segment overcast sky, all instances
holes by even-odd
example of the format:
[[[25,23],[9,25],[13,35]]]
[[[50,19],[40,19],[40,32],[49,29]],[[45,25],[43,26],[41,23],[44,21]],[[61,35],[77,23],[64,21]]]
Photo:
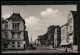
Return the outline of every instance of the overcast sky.
[[[5,5],[6,6],[2,6],[2,18],[6,19],[7,18],[11,15],[12,15],[14,9],[14,12],[16,12],[20,11],[20,15],[22,16],[26,23],[26,27],[28,32],[29,40],[32,35],[32,39],[33,41],[39,36],[37,35],[42,35],[46,33],[47,32],[47,28],[51,25],[60,25],[61,26],[67,22],[68,15],[70,10],[74,11],[78,10],[77,9],[76,5],[16,5],[18,6],[14,5],[7,5],[9,6]]]

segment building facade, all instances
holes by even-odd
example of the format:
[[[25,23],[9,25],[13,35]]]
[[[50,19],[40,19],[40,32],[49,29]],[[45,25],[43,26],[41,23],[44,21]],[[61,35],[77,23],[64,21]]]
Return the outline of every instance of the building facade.
[[[26,44],[25,48],[27,49],[29,45],[29,41],[28,32],[29,31],[25,30],[25,39],[26,43],[24,44]]]
[[[2,21],[2,49],[25,49],[26,44],[25,37],[25,21],[24,20],[21,16],[21,15],[17,13],[13,13],[10,17]]]
[[[77,14],[76,16],[77,12],[78,11],[70,11],[67,19],[67,23],[61,27],[61,44],[59,45],[67,45],[69,49],[70,48],[72,50],[78,50],[77,39],[77,33],[76,26],[76,22]]]
[[[48,30],[48,35],[47,42],[48,44],[53,46],[53,49],[55,47],[55,43],[57,43],[56,46],[56,48],[58,48],[60,43],[61,43],[61,27],[58,25],[53,26],[55,25],[53,25],[49,27]],[[57,41],[54,41],[55,40]]]
[[[61,27],[61,44],[59,44],[63,47],[66,47],[69,43],[69,39],[67,33],[68,29],[67,25],[69,24],[67,23],[62,26]]]
[[[67,19],[68,27],[68,34],[69,42],[71,45],[71,49],[73,50],[77,50],[78,46],[77,45],[77,32],[76,28],[77,30],[76,23],[77,15],[77,11],[70,11]]]

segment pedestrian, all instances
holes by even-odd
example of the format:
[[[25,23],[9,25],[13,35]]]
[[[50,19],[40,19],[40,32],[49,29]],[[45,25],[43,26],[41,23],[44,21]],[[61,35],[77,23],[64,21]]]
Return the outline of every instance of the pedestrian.
[[[67,45],[66,48],[65,52],[67,52]]]

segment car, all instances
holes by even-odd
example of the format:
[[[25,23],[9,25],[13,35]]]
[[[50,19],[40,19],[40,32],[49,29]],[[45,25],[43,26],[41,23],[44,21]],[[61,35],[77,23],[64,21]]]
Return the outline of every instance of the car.
[[[36,49],[36,45],[33,44],[33,49],[35,50]]]
[[[31,44],[30,44],[28,48],[30,50],[36,50],[36,46]]]

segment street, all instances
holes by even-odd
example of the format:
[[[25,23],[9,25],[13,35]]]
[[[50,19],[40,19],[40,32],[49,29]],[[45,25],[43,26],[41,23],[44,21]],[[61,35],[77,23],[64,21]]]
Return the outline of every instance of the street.
[[[41,47],[37,47],[37,49],[35,50],[17,50],[13,51],[15,50],[9,50],[1,52],[3,53],[65,53],[65,50],[53,49],[45,48]],[[78,52],[69,51],[66,53],[76,53]]]

